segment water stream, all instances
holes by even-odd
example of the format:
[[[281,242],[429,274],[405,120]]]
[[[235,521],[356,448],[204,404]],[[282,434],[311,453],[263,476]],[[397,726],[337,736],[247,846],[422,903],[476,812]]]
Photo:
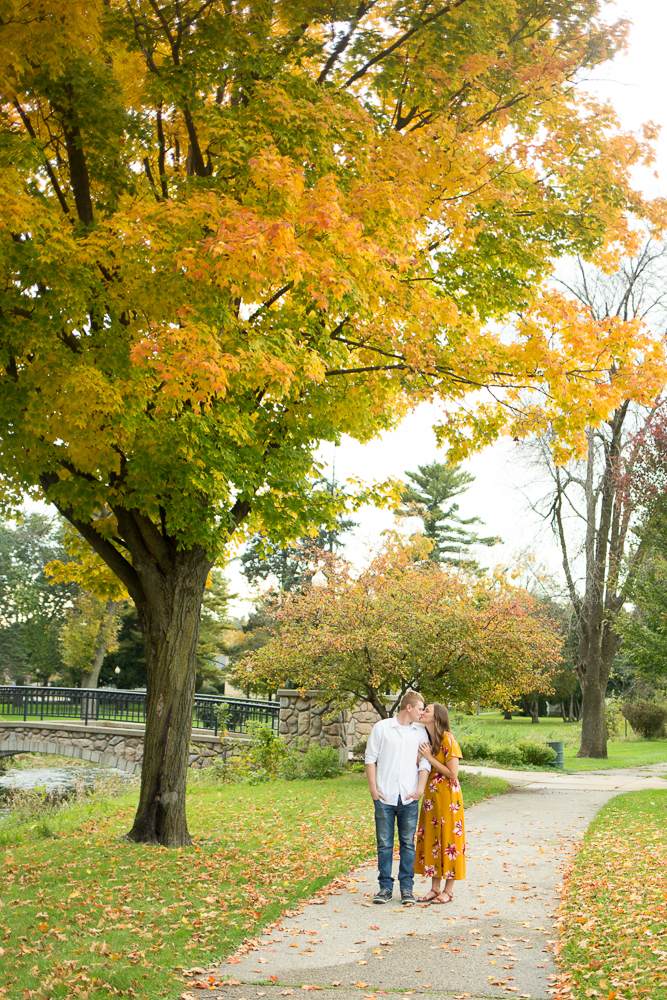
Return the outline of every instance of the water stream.
[[[124,772],[92,765],[84,767],[74,765],[28,768],[12,768],[10,762],[6,770],[0,770],[0,818],[8,812],[1,801],[4,791],[29,791],[37,789],[52,793],[68,793],[74,791],[78,782],[90,788],[102,778],[112,774],[122,779],[129,780],[129,776]]]

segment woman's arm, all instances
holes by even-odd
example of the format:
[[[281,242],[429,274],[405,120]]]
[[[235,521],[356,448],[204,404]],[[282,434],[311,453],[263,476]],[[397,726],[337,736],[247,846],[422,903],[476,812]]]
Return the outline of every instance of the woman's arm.
[[[450,758],[445,765],[437,760],[433,754],[430,743],[424,743],[420,745],[420,754],[428,760],[432,768],[451,780],[457,779],[459,760],[455,757]]]

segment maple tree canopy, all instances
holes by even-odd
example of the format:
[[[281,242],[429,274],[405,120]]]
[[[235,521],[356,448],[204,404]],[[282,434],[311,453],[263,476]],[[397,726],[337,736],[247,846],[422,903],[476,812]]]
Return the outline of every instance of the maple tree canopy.
[[[364,441],[422,398],[460,399],[477,385],[542,386],[560,411],[580,402],[594,416],[610,401],[599,396],[593,371],[607,371],[606,346],[630,363],[645,346],[623,332],[601,331],[572,305],[550,304],[509,344],[480,325],[524,306],[555,255],[576,250],[589,257],[626,238],[626,213],[645,211],[628,182],[628,168],[650,154],[645,144],[617,132],[612,110],[581,99],[573,83],[579,70],[607,58],[622,43],[624,27],[598,23],[596,2],[407,2],[226,4],[216,0],[73,2],[1,0],[0,11],[3,188],[0,313],[2,471],[6,490],[44,487],[52,500],[87,517],[108,503],[139,510],[188,540],[214,547],[220,522],[231,528],[249,513],[275,530],[301,517],[313,443],[348,433]],[[495,408],[476,425],[483,438],[506,421]],[[113,519],[97,527],[114,534]]]
[[[0,472],[4,505],[18,504],[26,491],[53,501],[118,576],[137,605],[147,643],[149,716],[143,781],[158,782],[139,807],[170,811],[182,787],[156,790],[187,756],[187,738],[165,752],[186,724],[201,593],[213,559],[240,524],[287,539],[335,517],[333,495],[316,484],[312,453],[321,440],[370,439],[422,400],[439,397],[455,407],[443,430],[459,455],[504,431],[520,433],[549,418],[568,447],[584,424],[605,414],[617,397],[652,395],[665,376],[662,355],[637,325],[595,321],[579,306],[535,291],[558,255],[575,252],[605,262],[632,242],[629,219],[639,215],[660,226],[662,204],[645,205],[628,181],[631,167],[650,159],[651,128],[642,137],[620,134],[613,112],[576,91],[577,74],[612,56],[624,42],[626,26],[604,24],[598,0],[354,0],[264,0],[242,4],[223,0],[0,0],[0,164],[4,186],[0,230]],[[504,397],[469,412],[458,404],[483,385]],[[496,321],[522,313],[511,337]],[[522,403],[524,390],[534,390],[528,413]]]

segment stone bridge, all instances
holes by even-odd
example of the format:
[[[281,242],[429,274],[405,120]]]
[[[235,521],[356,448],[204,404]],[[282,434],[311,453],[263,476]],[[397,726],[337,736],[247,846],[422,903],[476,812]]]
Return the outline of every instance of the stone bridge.
[[[0,717],[0,758],[25,753],[56,754],[122,770],[129,774],[140,774],[143,751],[144,726],[140,724],[105,722],[92,722],[87,725],[72,721],[11,720]],[[236,734],[232,739],[218,737],[211,731],[194,729],[192,735],[189,765],[198,769],[214,763],[216,758],[227,753],[233,744],[244,737]]]

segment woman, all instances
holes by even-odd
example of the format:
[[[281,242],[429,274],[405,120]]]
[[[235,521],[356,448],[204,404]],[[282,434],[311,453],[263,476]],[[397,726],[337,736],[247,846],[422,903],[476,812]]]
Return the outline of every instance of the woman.
[[[458,775],[459,760],[463,755],[451,733],[448,711],[444,706],[436,703],[427,706],[419,720],[429,733],[430,743],[420,744],[420,758],[425,757],[431,765],[431,773],[422,802],[417,832],[415,872],[432,877],[431,889],[417,901],[434,904],[446,904],[453,900],[454,881],[465,878],[465,839],[462,795]]]

